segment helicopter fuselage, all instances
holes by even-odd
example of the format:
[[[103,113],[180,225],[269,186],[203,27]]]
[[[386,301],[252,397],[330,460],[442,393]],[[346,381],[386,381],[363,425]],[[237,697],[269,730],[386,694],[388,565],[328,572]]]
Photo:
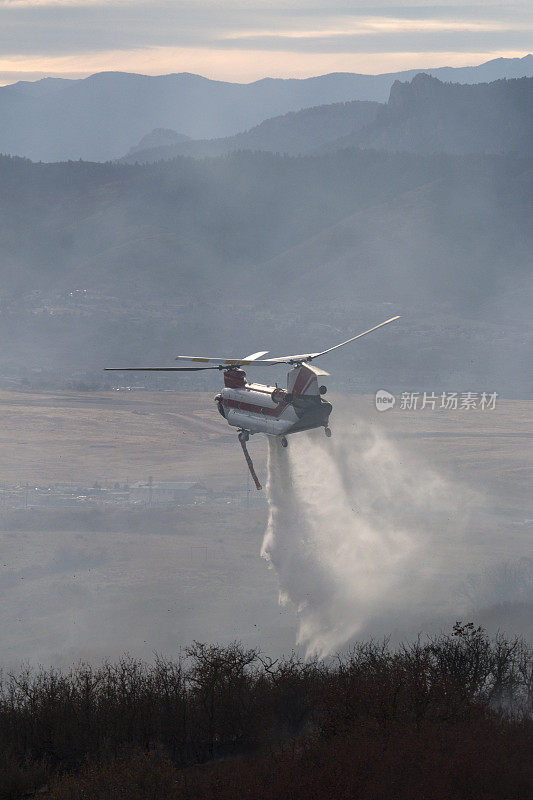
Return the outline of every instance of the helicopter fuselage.
[[[287,447],[287,435],[298,432],[323,427],[326,437],[332,436],[328,426],[332,405],[321,397],[326,391],[326,387],[318,386],[317,377],[330,374],[311,362],[400,318],[396,316],[323,351],[263,359],[269,351],[259,351],[243,358],[179,355],[176,360],[189,362],[189,366],[105,368],[112,371],[193,372],[207,369],[224,371],[224,387],[215,398],[219,411],[229,424],[239,430],[238,438],[257,489],[262,488],[245,445],[251,434],[261,433],[278,438],[282,447]],[[242,366],[275,366],[288,363],[292,366],[287,376],[287,388],[248,382]]]
[[[225,374],[225,386],[215,399],[220,412],[231,426],[244,430],[251,434],[260,433],[276,436],[284,436],[297,432],[320,427],[327,428],[332,405],[321,398],[321,394],[325,392],[325,387],[318,387],[316,375],[302,363],[289,371],[287,378],[287,390],[278,387],[254,383],[248,383],[242,370],[232,370]]]

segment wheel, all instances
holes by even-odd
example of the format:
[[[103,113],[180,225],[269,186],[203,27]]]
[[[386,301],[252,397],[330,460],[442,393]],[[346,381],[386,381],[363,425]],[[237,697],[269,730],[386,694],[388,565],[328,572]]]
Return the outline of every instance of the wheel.
[[[238,438],[241,443],[246,443],[249,439],[249,432],[244,430],[238,433]]]
[[[282,447],[286,448],[288,446],[288,442],[286,437],[284,436],[282,436],[280,441],[282,446]]]
[[[326,426],[324,430],[326,437],[330,438],[332,436],[332,432],[330,428]]]

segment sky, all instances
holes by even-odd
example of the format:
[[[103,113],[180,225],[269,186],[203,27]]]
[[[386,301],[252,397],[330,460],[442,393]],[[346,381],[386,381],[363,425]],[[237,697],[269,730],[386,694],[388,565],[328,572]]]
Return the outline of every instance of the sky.
[[[382,73],[411,68],[475,65],[496,57],[521,57],[533,50],[533,2],[484,2],[477,5],[448,0],[437,3],[405,0],[391,4],[383,0],[337,4],[319,0],[99,0],[0,0],[0,85],[47,76],[82,77],[99,71],[114,70],[152,74],[189,72],[223,80],[249,82],[264,77],[304,77],[332,72]]]

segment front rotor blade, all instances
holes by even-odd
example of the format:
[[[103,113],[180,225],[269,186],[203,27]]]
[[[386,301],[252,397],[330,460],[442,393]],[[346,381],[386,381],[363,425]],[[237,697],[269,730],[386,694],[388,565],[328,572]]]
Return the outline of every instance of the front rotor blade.
[[[163,371],[167,372],[182,371],[199,371],[209,369],[221,369],[221,367],[215,366],[207,366],[205,367],[138,367],[116,368],[105,368],[105,371]]]
[[[265,354],[269,351],[262,351],[243,358],[225,358],[207,357],[185,356],[179,356],[174,360],[181,360],[197,362],[205,364],[215,364],[218,366],[210,368],[218,368],[223,369],[231,367],[251,366],[265,364],[278,363],[277,359],[272,360],[260,359],[258,357]]]
[[[220,366],[237,366],[241,364],[246,363],[246,359],[240,358],[203,357],[193,356],[184,356],[180,355],[175,358],[175,360],[183,360],[209,364],[216,364]]]

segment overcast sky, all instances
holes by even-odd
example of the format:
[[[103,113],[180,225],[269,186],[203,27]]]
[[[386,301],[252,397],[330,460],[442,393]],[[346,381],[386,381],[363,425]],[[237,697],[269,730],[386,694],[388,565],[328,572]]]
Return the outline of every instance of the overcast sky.
[[[400,2],[393,5],[381,0],[337,5],[318,0],[142,0],[0,0],[0,84],[10,83],[20,79],[32,80],[48,75],[77,77],[108,69],[153,74],[191,72],[226,80],[246,82],[262,77],[300,77],[340,71],[377,73],[409,68],[476,64],[500,56],[522,56],[533,50],[533,2],[468,4],[459,2]]]

